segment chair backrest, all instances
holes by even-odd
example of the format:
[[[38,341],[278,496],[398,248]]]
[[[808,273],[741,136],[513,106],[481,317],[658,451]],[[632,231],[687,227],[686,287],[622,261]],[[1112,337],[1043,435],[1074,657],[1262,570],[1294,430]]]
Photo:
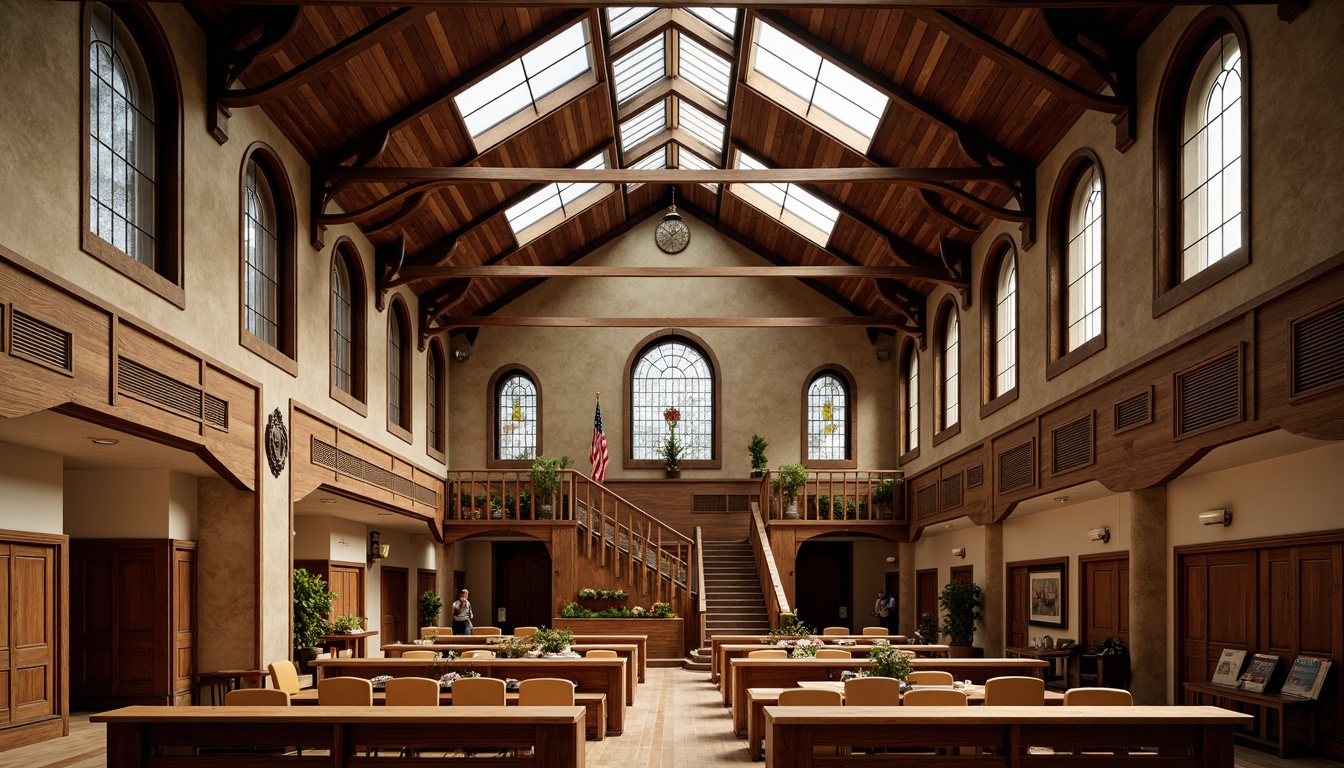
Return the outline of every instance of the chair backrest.
[[[894,706],[900,704],[900,681],[895,678],[874,676],[853,678],[845,682],[844,691],[845,706]]]
[[[906,706],[967,706],[968,700],[965,691],[950,689],[916,689],[905,692],[902,704]]]
[[[410,659],[433,660],[438,657],[438,652],[434,651],[420,650],[416,650],[412,651],[406,651],[402,653],[402,658]]]
[[[318,705],[343,706],[373,706],[372,684],[368,679],[344,676],[324,679],[318,681]]]
[[[518,706],[573,706],[575,701],[575,683],[567,679],[553,678],[536,678],[521,681],[518,690]]]
[[[439,627],[422,627],[420,630],[420,640],[430,639],[431,640],[437,637]]]
[[[224,706],[290,706],[290,696],[288,692],[274,688],[248,688],[229,691],[224,698]]]
[[[816,658],[852,658],[852,654],[849,650],[841,649],[822,648],[817,650]]]
[[[585,652],[585,657],[590,658],[617,658],[618,656],[616,651],[608,649],[592,649]]]
[[[269,664],[268,668],[273,688],[292,694],[300,692],[300,685],[297,670],[292,662],[288,660],[281,660]]]
[[[1133,706],[1133,699],[1131,693],[1125,689],[1094,687],[1068,689],[1064,694],[1063,701],[1064,706]]]
[[[778,702],[779,706],[841,706],[844,702],[843,696],[839,691],[823,689],[803,688],[787,689],[780,692]]]
[[[538,627],[532,626],[528,626],[524,627],[519,627],[515,628],[513,633],[515,637],[525,638],[533,636],[538,631]]]
[[[908,674],[906,678],[906,682],[911,685],[943,685],[950,686],[954,684],[954,679],[951,673],[943,671],[915,671]]]
[[[503,679],[480,677],[476,678],[460,678],[452,684],[452,701],[454,706],[505,706],[506,700],[506,685]]]
[[[833,626],[824,628],[822,632],[823,636],[846,635],[850,635],[850,629],[846,627]]]
[[[497,657],[494,651],[484,650],[469,650],[461,653],[460,658],[465,659],[492,659]]]
[[[763,649],[761,650],[755,650],[747,652],[747,658],[788,658],[789,652],[783,649]]]
[[[439,706],[440,685],[436,679],[417,677],[401,677],[387,680],[385,684],[385,705],[390,706]]]
[[[862,634],[866,636],[888,636],[890,631],[885,627],[875,626],[870,626],[862,628]]]
[[[497,627],[481,626],[473,626],[471,635],[491,635],[495,636],[503,634],[502,633],[501,629]]]
[[[985,693],[984,706],[1044,706],[1044,682],[1041,678],[1028,676],[1001,676],[988,679],[985,684]]]

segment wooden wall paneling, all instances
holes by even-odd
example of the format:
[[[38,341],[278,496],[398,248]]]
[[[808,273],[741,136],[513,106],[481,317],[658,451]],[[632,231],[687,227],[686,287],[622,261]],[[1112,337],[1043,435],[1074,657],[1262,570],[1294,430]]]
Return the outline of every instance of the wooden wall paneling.
[[[965,565],[961,566],[952,567],[950,571],[950,581],[956,581],[966,583],[974,583],[974,565]]]
[[[629,480],[623,479],[609,480],[604,483],[619,495],[687,537],[693,537],[695,526],[701,526],[706,540],[741,539],[748,535],[750,516],[750,501],[759,499],[760,481],[745,478],[741,480]],[[722,500],[728,511],[696,512],[697,496]],[[699,503],[702,508],[709,505],[703,498]]]
[[[11,544],[7,542],[0,542],[0,601],[3,601],[3,614],[4,620],[0,620],[0,726],[14,721],[12,708],[13,696],[12,657],[8,616],[12,614],[12,594],[10,582]]]
[[[197,573],[196,564],[196,546],[194,542],[174,541],[172,547],[171,603],[172,607],[171,623],[173,663],[173,704],[178,705],[190,705],[197,671],[196,662],[196,635],[197,631],[196,600]]]
[[[1336,268],[1328,271],[1320,269],[1307,273],[1308,280],[1281,300],[1268,303],[1255,313],[1257,344],[1256,353],[1259,375],[1255,381],[1257,416],[1263,420],[1273,420],[1290,432],[1318,439],[1335,440],[1344,439],[1344,388],[1337,383],[1297,394],[1293,390],[1294,347],[1291,336],[1295,323],[1318,316],[1336,306],[1344,292],[1344,270]],[[1327,263],[1324,267],[1337,262],[1337,258]],[[1339,347],[1337,338],[1332,345]]]
[[[366,573],[364,564],[331,562],[326,576],[330,590],[338,596],[333,606],[331,619],[345,615],[368,617],[365,611],[366,599]]]
[[[1175,641],[1177,657],[1176,684],[1173,701],[1184,701],[1181,681],[1206,681],[1205,673],[1216,665],[1216,660],[1208,659],[1207,556],[1202,554],[1177,556],[1177,579],[1175,600],[1177,629]]]
[[[1007,636],[1006,646],[1018,648],[1027,647],[1030,642],[1029,614],[1030,598],[1027,564],[1011,563],[1007,567],[1008,574],[1005,601],[1007,621]]]
[[[407,641],[408,572],[405,568],[382,566],[380,582],[381,588],[381,619],[379,640],[383,643],[403,642]],[[476,623],[488,626],[492,617],[481,617],[487,620]]]

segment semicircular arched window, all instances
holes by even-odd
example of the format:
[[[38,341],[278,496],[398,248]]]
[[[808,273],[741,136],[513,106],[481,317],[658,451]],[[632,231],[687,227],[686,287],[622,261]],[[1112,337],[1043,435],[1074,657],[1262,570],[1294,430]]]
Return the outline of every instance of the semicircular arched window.
[[[805,462],[810,466],[822,466],[839,468],[841,463],[849,466],[854,462],[853,439],[853,389],[848,376],[839,370],[828,367],[817,372],[809,379],[805,399]]]
[[[704,350],[682,335],[655,340],[636,355],[630,368],[629,390],[630,414],[630,436],[627,459],[636,462],[656,462],[661,466],[663,445],[670,434],[666,412],[674,407],[678,413],[676,434],[683,447],[681,462],[716,461],[716,375],[713,362]]]

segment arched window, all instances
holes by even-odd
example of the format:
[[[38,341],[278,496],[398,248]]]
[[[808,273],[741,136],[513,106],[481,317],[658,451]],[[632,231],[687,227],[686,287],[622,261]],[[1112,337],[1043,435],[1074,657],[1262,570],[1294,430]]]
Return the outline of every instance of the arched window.
[[[717,365],[702,341],[688,333],[678,331],[674,333],[661,333],[648,338],[637,348],[628,365],[629,426],[626,444],[626,466],[634,468],[663,468],[662,448],[670,433],[664,412],[673,407],[680,413],[675,435],[683,446],[681,468],[718,468],[721,464],[718,449],[717,411],[718,407]]]
[[[1016,399],[1018,383],[1018,326],[1016,253],[1013,241],[1006,235],[1001,235],[990,245],[981,280],[981,301],[985,310],[980,313],[982,328],[981,338],[982,402],[980,413],[982,418]]]
[[[812,467],[835,468],[848,468],[855,465],[854,435],[854,381],[847,371],[831,364],[814,371],[808,378],[804,398],[805,415],[804,426],[805,464]]]
[[[938,362],[940,366],[939,389],[939,433],[935,438],[942,436],[949,430],[959,426],[960,350],[958,313],[954,302],[949,301],[945,303],[940,325]]]
[[[1211,8],[1197,17],[1177,44],[1159,92],[1156,137],[1157,168],[1158,288],[1154,309],[1159,314],[1249,263],[1246,177],[1249,122],[1245,38],[1238,17],[1228,8]]]
[[[294,306],[295,302],[295,243],[293,198],[276,155],[264,145],[254,144],[246,154],[242,184],[241,280],[242,284],[242,343],[251,350],[293,373],[297,373]]]
[[[523,366],[511,365],[497,371],[491,379],[490,388],[493,417],[493,443],[488,466],[530,466],[532,461],[540,452],[540,417],[541,397],[535,374]]]
[[[359,260],[352,243],[343,239],[333,249],[331,279],[331,396],[362,412],[365,399],[365,324],[363,278]]]
[[[446,454],[446,428],[445,421],[446,411],[444,395],[445,373],[445,358],[443,348],[438,339],[432,339],[429,345],[429,351],[426,362],[427,368],[426,414],[427,436],[427,450],[434,457],[443,460]]]
[[[902,377],[904,386],[904,442],[902,455],[912,459],[919,449],[919,422],[920,416],[919,393],[920,380],[918,347],[911,341],[906,346]]]
[[[1051,205],[1049,241],[1050,294],[1048,379],[1103,348],[1105,344],[1104,215],[1103,179],[1100,164],[1091,150],[1080,150],[1067,161],[1056,185]]]
[[[388,316],[387,375],[387,417],[389,430],[410,442],[412,438],[410,434],[410,377],[411,373],[409,323],[406,310],[399,298],[392,302]]]

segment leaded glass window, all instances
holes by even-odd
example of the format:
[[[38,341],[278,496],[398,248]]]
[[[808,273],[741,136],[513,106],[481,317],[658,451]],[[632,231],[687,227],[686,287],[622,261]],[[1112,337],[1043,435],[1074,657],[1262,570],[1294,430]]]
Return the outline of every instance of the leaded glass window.
[[[1182,136],[1182,243],[1181,280],[1187,279],[1241,247],[1242,185],[1243,165],[1241,52],[1234,34],[1225,34],[1213,45],[1199,65],[1188,98]]]
[[[442,348],[436,341],[431,343],[427,363],[427,386],[426,401],[427,443],[432,450],[443,452],[445,446],[443,422],[443,374],[444,358]]]
[[[530,460],[536,458],[537,446],[538,407],[539,402],[536,384],[525,373],[514,371],[501,378],[496,391],[495,425],[496,435],[496,460]]]
[[[912,451],[919,447],[919,359],[917,349],[911,346],[908,354],[904,376],[905,382],[905,452]]]
[[[646,349],[635,361],[631,376],[631,444],[633,460],[661,460],[662,447],[670,433],[663,412],[674,407],[681,411],[676,433],[684,448],[681,460],[712,460],[715,422],[714,401],[715,376],[710,361],[702,351],[683,339],[677,338],[658,342]]]
[[[355,397],[355,328],[354,324],[355,300],[349,265],[343,253],[338,251],[333,261],[332,276],[332,377],[334,387]]]
[[[246,330],[272,347],[279,348],[280,300],[280,280],[281,270],[279,249],[277,208],[269,179],[255,160],[249,160],[245,175],[244,206],[244,322]]]
[[[406,360],[405,352],[408,348],[408,340],[405,333],[405,324],[399,307],[395,306],[389,314],[387,360],[387,410],[389,423],[404,427],[410,422],[405,408],[406,402],[405,398],[404,377],[407,373],[405,364]]]
[[[1003,254],[999,267],[996,285],[994,327],[994,379],[993,396],[997,397],[1014,388],[1017,383],[1017,277],[1014,254],[1009,251]]]
[[[1075,349],[1101,334],[1103,291],[1102,280],[1102,232],[1103,200],[1100,174],[1095,166],[1088,166],[1076,183],[1070,210],[1065,274],[1066,292],[1066,352]]]
[[[942,426],[945,430],[959,423],[959,322],[956,310],[953,306],[948,312],[943,330],[942,359],[943,368],[942,387]]]
[[[807,459],[812,460],[846,460],[850,458],[849,443],[849,393],[841,377],[834,372],[826,371],[816,376],[807,387]]]

